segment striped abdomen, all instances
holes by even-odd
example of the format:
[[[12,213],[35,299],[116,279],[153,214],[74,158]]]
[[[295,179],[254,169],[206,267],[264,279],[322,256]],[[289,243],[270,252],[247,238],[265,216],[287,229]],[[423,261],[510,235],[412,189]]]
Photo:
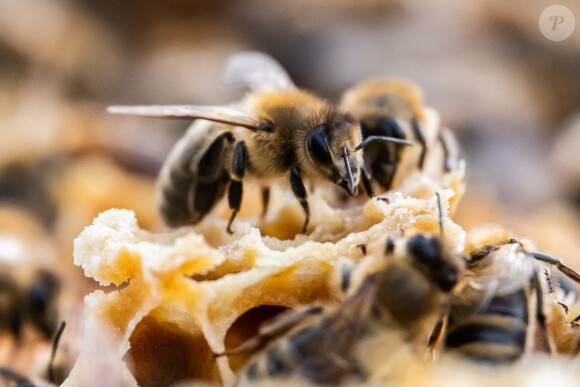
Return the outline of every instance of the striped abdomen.
[[[227,162],[231,159],[230,155],[232,147],[233,137],[230,132],[223,132],[214,137],[210,129],[207,136],[189,137],[185,136],[176,146],[167,160],[159,178],[160,208],[161,214],[167,224],[173,227],[197,223],[211,210],[217,201],[223,197],[230,178]]]
[[[529,323],[528,299],[525,290],[520,286],[512,292],[507,294],[486,296],[485,290],[479,292],[481,296],[478,300],[477,305],[468,306],[459,302],[453,302],[448,323],[448,328],[444,343],[446,350],[456,351],[469,359],[494,363],[508,363],[519,359],[524,353]],[[473,308],[473,313],[465,314],[463,308]]]

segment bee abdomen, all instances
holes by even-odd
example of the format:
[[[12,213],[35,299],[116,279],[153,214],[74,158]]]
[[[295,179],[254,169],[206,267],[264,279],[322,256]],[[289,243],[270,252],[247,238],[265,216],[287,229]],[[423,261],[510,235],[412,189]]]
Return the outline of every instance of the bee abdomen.
[[[456,321],[450,317],[448,331],[445,340],[445,347],[449,350],[457,351],[469,359],[494,363],[507,363],[517,360],[524,352],[528,329],[528,311],[527,300],[523,288],[507,296],[492,297],[485,308],[477,313],[467,318]]]
[[[161,192],[161,200],[160,211],[166,223],[173,227],[198,223],[213,207],[217,201],[223,197],[229,178],[229,174],[224,161],[229,149],[228,145],[233,141],[232,133],[226,132],[215,138],[211,144],[200,157],[200,153],[205,149],[197,142],[188,145],[178,158],[174,159],[167,176],[163,182]]]
[[[473,360],[483,360],[491,362],[503,363],[517,360],[523,354],[525,346],[527,327],[522,323],[510,318],[503,318],[503,321],[497,321],[494,323],[475,323],[460,327],[453,330],[446,336],[445,345],[448,349],[456,350]]]
[[[169,184],[162,187],[162,200],[160,208],[161,214],[168,225],[175,227],[190,223],[196,223],[201,219],[201,215],[194,219],[188,207],[188,197],[191,195],[190,188],[195,182],[193,177],[180,169],[172,167],[169,178]]]

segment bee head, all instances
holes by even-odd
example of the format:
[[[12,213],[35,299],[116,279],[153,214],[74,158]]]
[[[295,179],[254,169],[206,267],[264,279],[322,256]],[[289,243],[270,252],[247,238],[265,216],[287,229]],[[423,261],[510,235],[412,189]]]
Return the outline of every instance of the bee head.
[[[315,169],[327,179],[346,190],[349,195],[355,195],[359,182],[363,163],[362,154],[353,152],[354,147],[361,142],[362,137],[359,124],[353,122],[345,116],[339,115],[342,119],[328,119],[324,122],[311,127],[305,137],[305,143],[307,158]]]
[[[458,264],[455,260],[445,259],[446,255],[441,239],[436,236],[427,236],[420,234],[412,236],[408,241],[407,246],[408,251],[414,259],[421,271],[437,285],[443,291],[448,292],[454,287],[458,280],[459,272],[460,268]]]

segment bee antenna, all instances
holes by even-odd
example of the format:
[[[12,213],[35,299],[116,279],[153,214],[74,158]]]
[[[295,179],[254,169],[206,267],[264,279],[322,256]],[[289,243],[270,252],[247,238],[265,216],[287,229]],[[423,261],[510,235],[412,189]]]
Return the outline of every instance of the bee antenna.
[[[438,213],[438,218],[440,234],[442,237],[444,233],[443,224],[443,218],[442,209],[441,198],[439,192],[436,192],[435,194],[437,199]]]
[[[403,145],[411,145],[415,144],[412,141],[393,137],[385,136],[370,136],[366,138],[359,144],[359,145],[354,148],[354,151],[358,151],[366,146],[371,142],[377,140],[385,141],[387,142],[391,142]]]
[[[48,378],[51,383],[55,383],[54,366],[54,361],[59,342],[66,325],[66,321],[62,321],[59,326],[53,338],[51,354],[50,359],[48,366],[47,372],[48,374]]]
[[[355,190],[354,181],[348,156],[347,148],[344,146],[342,146],[343,158],[344,160],[349,181],[349,192],[352,196]]]

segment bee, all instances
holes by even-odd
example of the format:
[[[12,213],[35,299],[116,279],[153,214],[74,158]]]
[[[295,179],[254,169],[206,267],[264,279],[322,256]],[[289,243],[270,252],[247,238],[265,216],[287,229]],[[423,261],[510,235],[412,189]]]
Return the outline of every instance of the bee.
[[[273,337],[273,333],[287,332],[285,336],[265,347],[242,371],[240,378],[252,383],[261,378],[301,377],[317,384],[338,384],[350,378],[366,379],[369,372],[365,359],[360,357],[361,347],[385,331],[401,329],[409,340],[424,339],[423,344],[427,349],[427,332],[422,329],[426,320],[436,320],[445,308],[450,293],[461,276],[464,265],[460,255],[452,250],[440,234],[419,233],[411,236],[399,238],[388,237],[384,251],[379,252],[383,267],[366,275],[360,286],[353,290],[337,308],[323,308],[316,306],[296,314],[282,322],[276,322],[239,348],[224,354],[230,355],[258,347]]]
[[[430,115],[434,113],[423,104],[423,95],[419,87],[409,82],[386,79],[366,81],[355,86],[344,93],[341,102],[341,107],[361,124],[362,134],[364,139],[376,136],[386,136],[402,139],[413,139],[420,147],[420,151],[415,147],[406,148],[395,142],[374,142],[365,148],[364,158],[373,179],[379,183],[382,188],[388,190],[392,188],[395,176],[401,168],[406,171],[400,172],[404,175],[418,169],[423,170],[430,140],[426,136],[424,128]],[[442,130],[438,138],[444,153],[443,171],[447,172],[456,168],[454,156],[457,146],[453,136],[449,130]]]
[[[47,386],[47,385],[54,386],[58,385],[64,381],[62,374],[57,377],[58,369],[54,365],[59,342],[66,325],[65,321],[62,321],[55,332],[52,341],[50,357],[46,371],[46,380],[37,380],[34,378],[29,377],[22,374],[9,367],[0,367],[0,377],[1,377],[8,382],[14,382],[19,387],[25,387]]]
[[[471,233],[471,240],[466,247],[468,270],[463,281],[458,286],[452,297],[444,340],[444,351],[459,354],[468,359],[495,364],[508,364],[520,359],[524,353],[540,350],[550,353],[556,352],[554,342],[548,331],[548,316],[546,312],[550,302],[556,303],[549,267],[553,266],[574,281],[580,284],[580,276],[559,259],[542,253],[532,252],[533,248],[528,241],[515,239],[511,233],[500,228],[484,228]],[[540,344],[536,343],[537,331],[540,335]]]
[[[31,278],[16,278],[6,270],[0,274],[0,329],[10,332],[19,344],[22,339],[22,331],[25,324],[30,324],[47,339],[51,337],[58,325],[58,317],[57,300],[60,289],[60,281],[52,272],[41,269],[32,273]]]
[[[228,106],[163,106],[109,107],[108,111],[114,113],[176,118],[197,119],[175,146],[164,163],[158,181],[158,194],[160,211],[167,224],[174,227],[200,222],[228,190],[228,204],[232,211],[227,227],[227,232],[232,233],[231,226],[240,208],[243,191],[242,180],[252,179],[263,187],[264,210],[267,206],[269,194],[268,187],[273,182],[289,183],[291,190],[302,206],[305,216],[302,232],[306,232],[309,221],[310,211],[303,179],[318,183],[333,183],[343,188],[351,196],[355,194],[361,181],[370,196],[370,185],[363,163],[362,149],[377,139],[410,145],[408,140],[378,136],[363,140],[359,124],[328,102],[306,91],[297,89],[283,67],[271,57],[261,53],[247,52],[232,56],[224,68],[224,84],[247,84],[251,90],[241,102]]]

